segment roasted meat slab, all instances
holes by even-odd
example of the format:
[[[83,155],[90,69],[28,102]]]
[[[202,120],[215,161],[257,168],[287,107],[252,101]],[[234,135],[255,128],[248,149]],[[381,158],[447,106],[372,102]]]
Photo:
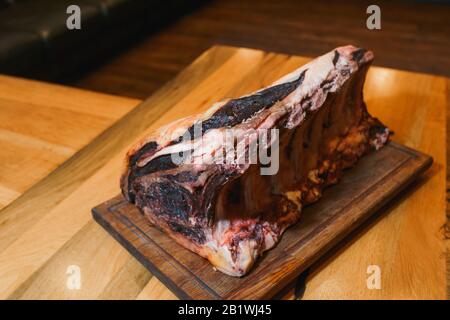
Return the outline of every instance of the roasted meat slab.
[[[216,103],[206,113],[177,121],[157,131],[138,143],[127,153],[125,169],[121,179],[121,188],[126,199],[137,206],[146,218],[180,244],[207,259],[219,270],[232,276],[242,276],[249,271],[257,258],[265,251],[276,245],[285,229],[300,220],[302,207],[319,199],[323,188],[337,182],[344,169],[352,166],[365,154],[384,145],[389,138],[390,132],[383,124],[367,112],[362,93],[365,76],[373,57],[372,52],[351,46],[337,48],[278,80],[270,86],[245,96]],[[251,162],[255,153],[254,146],[276,160],[276,170],[270,170],[269,165],[261,161]],[[245,153],[237,154],[230,160],[223,139],[232,128],[232,145]]]

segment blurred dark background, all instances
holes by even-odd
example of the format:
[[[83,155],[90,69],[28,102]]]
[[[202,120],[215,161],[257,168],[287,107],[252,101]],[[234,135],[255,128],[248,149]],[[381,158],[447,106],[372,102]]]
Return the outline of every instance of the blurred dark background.
[[[144,99],[191,62],[205,50],[215,44],[249,47],[284,53],[315,57],[343,44],[353,44],[374,50],[376,57],[375,65],[450,76],[450,6],[448,1],[374,1],[228,0],[35,0],[0,0],[0,72],[25,77],[57,82],[97,91]],[[366,25],[366,9],[369,4],[378,4],[381,9],[381,30],[367,30]],[[68,30],[66,26],[66,7],[75,3],[81,7],[81,30]]]

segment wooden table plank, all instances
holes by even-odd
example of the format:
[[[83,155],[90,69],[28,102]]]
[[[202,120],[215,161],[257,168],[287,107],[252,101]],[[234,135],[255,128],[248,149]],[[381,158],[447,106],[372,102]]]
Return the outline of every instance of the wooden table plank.
[[[447,202],[446,210],[447,222],[444,231],[445,232],[446,244],[447,249],[446,252],[447,279],[447,299],[450,299],[450,168],[450,149],[448,145],[450,130],[450,79],[447,78],[447,97],[446,120],[446,166],[447,172],[446,187],[447,185],[446,192],[447,190],[446,197]]]
[[[119,97],[35,81],[0,75],[0,143],[1,147],[0,154],[0,209],[7,205],[19,196],[32,185],[44,177],[109,126],[138,104],[141,100]]]
[[[206,109],[213,102],[227,96],[236,96],[268,84],[276,78],[306,62],[307,58],[270,54],[256,50],[222,47],[214,47],[204,54],[176,78],[98,137],[48,176],[26,191],[22,196],[0,212],[0,297],[5,298],[122,298],[130,299],[173,298],[170,292],[141,266],[113,239],[93,221],[90,215],[90,208],[118,193],[119,175],[125,150],[140,136],[174,119]],[[432,155],[435,163],[420,187],[413,189],[393,206],[388,208],[389,213],[364,232],[317,267],[307,281],[306,298],[445,298],[444,240],[440,228],[445,221],[445,112],[447,93],[445,78],[381,68],[371,68],[365,90],[369,109],[397,132],[395,140]],[[369,290],[365,287],[367,264],[379,264],[382,271],[382,290]],[[66,269],[71,265],[80,266],[82,286],[80,290],[69,290],[66,285],[67,278]]]

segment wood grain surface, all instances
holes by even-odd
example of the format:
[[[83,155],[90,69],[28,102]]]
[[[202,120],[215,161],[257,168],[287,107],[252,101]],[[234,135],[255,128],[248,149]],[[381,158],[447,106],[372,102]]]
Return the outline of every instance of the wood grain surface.
[[[0,75],[0,164],[0,209],[4,207],[88,143],[97,135],[138,104],[140,100],[119,97],[51,84]]]
[[[205,110],[214,102],[224,97],[237,96],[269,84],[280,76],[310,60],[302,57],[267,53],[257,50],[218,46],[207,51],[175,78],[97,137],[90,143],[0,211],[0,297],[13,299],[42,298],[67,299],[92,298],[157,299],[174,297],[169,291],[92,219],[89,209],[119,193],[118,181],[125,151],[135,140],[151,130],[180,117]],[[324,259],[312,268],[306,282],[305,298],[354,298],[359,299],[388,298],[445,298],[445,248],[443,230],[445,222],[445,111],[448,95],[446,78],[382,68],[371,68],[365,87],[365,98],[371,112],[396,132],[395,141],[433,156],[435,162],[420,182],[420,187],[413,188],[368,229],[364,229],[358,236]],[[382,290],[369,290],[366,285],[367,267],[374,264],[380,266],[382,273]],[[67,287],[67,270],[73,264],[81,269],[81,290],[72,290]],[[286,292],[284,298],[293,298],[292,290]]]
[[[229,276],[214,270],[208,261],[182,247],[152,225],[135,206],[127,202],[121,194],[93,209],[93,217],[102,226],[137,259],[181,299],[269,299],[277,295],[311,265],[374,214],[383,212],[380,208],[386,207],[390,200],[395,203],[394,198],[407,186],[420,176],[432,164],[432,158],[392,142],[377,152],[373,152],[360,160],[355,168],[347,171],[338,185],[326,189],[322,198],[319,202],[305,208],[300,221],[285,232],[277,246],[264,254],[246,276],[239,278]]]

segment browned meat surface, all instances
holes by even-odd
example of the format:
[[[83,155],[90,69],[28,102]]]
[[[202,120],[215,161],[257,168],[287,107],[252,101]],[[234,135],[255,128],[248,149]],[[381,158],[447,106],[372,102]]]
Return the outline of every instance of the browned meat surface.
[[[353,166],[361,156],[384,145],[389,138],[389,130],[367,113],[362,94],[365,75],[373,57],[370,51],[349,46],[338,48],[287,75],[270,86],[243,97],[216,103],[204,114],[178,121],[167,126],[140,142],[128,152],[125,171],[120,182],[124,196],[138,207],[148,219],[182,245],[208,259],[218,269],[230,275],[241,276],[248,272],[259,255],[276,244],[285,229],[300,219],[302,207],[319,199],[323,188],[337,182],[344,169]],[[250,157],[254,139],[262,137],[248,135],[263,129],[277,129],[277,136],[273,133],[265,139],[257,139],[257,147],[268,152],[278,165],[277,170],[268,175],[261,173],[273,164],[239,162]],[[240,146],[246,151],[245,156],[226,163],[218,161],[223,154],[222,134],[231,128],[238,132],[233,138],[235,147]],[[187,150],[191,153],[178,164],[172,156]],[[190,139],[182,139],[182,134],[191,133]]]

